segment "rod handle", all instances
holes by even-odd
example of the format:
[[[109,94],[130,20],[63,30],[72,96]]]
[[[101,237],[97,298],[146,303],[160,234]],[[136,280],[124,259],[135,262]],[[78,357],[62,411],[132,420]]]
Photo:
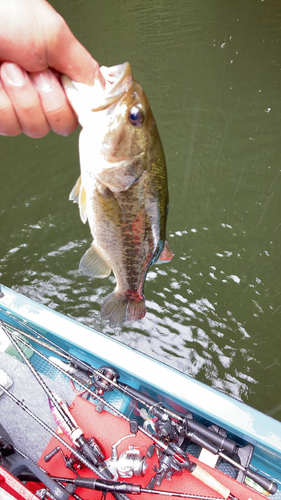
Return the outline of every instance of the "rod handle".
[[[257,472],[251,469],[247,469],[245,472],[245,475],[254,481],[271,494],[273,494],[277,491],[278,487],[278,485],[269,478],[265,477]]]
[[[191,471],[191,474],[205,484],[220,494],[223,498],[227,499],[228,498],[230,494],[230,490],[223,485],[218,481],[210,474],[202,468],[200,466],[196,465],[193,471]]]

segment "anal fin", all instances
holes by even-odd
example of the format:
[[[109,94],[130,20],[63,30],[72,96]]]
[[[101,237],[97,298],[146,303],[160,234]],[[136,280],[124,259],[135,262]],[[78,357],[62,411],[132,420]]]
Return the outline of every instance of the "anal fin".
[[[85,275],[98,278],[105,278],[109,276],[111,271],[111,267],[107,264],[101,256],[97,249],[94,243],[86,252],[83,256],[80,261],[79,268]]]
[[[173,253],[171,249],[167,240],[165,240],[165,242],[164,246],[160,255],[155,263],[158,264],[166,263],[171,261],[173,257]]]

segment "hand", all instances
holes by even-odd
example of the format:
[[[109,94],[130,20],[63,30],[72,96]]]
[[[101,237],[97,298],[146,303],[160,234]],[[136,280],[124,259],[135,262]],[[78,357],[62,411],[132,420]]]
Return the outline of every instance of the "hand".
[[[67,100],[65,93],[59,79],[59,73],[65,74],[74,80],[92,85],[96,77],[103,81],[98,64],[74,36],[61,16],[44,0],[0,0],[0,61],[3,61],[0,68],[0,134],[15,136],[22,132],[31,137],[37,138],[45,136],[51,129],[58,134],[67,135],[77,128],[77,119]]]

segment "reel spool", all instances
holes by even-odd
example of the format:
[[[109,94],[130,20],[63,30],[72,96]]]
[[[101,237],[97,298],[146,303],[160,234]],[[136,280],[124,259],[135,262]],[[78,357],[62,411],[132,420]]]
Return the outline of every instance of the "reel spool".
[[[117,370],[111,367],[102,366],[96,371],[101,374],[99,377],[98,373],[95,373],[94,378],[94,385],[96,390],[99,395],[103,395],[105,391],[106,392],[114,390],[113,389],[112,385],[106,380],[102,377],[102,375],[106,376],[109,379],[114,382],[118,382],[117,381],[120,377],[120,376]]]

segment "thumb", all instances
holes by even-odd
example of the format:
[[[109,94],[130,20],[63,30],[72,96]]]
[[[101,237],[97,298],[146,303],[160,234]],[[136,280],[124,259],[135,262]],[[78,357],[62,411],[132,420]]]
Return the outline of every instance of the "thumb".
[[[93,85],[96,78],[100,80],[103,86],[105,83],[104,78],[100,71],[100,67],[98,63],[75,37],[63,19],[59,16],[61,26],[57,27],[51,42],[47,48],[48,65],[52,67],[61,73],[66,74],[71,79],[85,84]]]

